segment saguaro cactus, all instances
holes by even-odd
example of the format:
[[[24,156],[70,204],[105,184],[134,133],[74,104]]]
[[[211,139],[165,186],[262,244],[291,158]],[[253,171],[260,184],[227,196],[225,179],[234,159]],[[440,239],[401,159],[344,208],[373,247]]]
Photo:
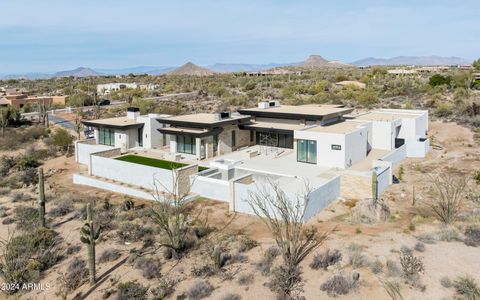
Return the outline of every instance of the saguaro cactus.
[[[100,235],[101,229],[99,228],[95,231],[93,220],[93,215],[92,208],[90,202],[87,205],[87,221],[82,228],[80,238],[81,242],[87,245],[88,249],[88,259],[89,271],[90,283],[91,285],[95,284],[96,280],[95,269],[95,245]]]
[[[39,168],[38,170],[39,190],[39,198],[38,202],[39,208],[39,219],[40,225],[41,227],[45,227],[45,196],[44,179],[43,168]]]
[[[373,171],[372,174],[372,197],[374,201],[378,200],[378,188],[377,175],[376,171]]]

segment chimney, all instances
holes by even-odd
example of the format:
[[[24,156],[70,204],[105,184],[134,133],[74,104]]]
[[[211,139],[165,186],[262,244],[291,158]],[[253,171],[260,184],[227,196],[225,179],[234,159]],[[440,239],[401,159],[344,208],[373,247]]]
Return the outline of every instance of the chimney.
[[[140,116],[140,113],[139,108],[133,107],[129,107],[127,110],[127,119],[136,120],[136,118]]]

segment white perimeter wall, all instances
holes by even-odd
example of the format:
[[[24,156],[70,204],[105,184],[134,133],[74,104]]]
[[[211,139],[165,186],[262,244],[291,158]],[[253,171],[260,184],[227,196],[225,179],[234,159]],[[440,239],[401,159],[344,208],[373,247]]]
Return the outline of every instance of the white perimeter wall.
[[[161,192],[166,190],[173,191],[173,172],[170,170],[158,168],[132,163],[122,161],[110,158],[92,155],[91,158],[91,165],[90,174],[92,175],[110,179],[136,186],[139,186],[148,189],[153,189],[155,180],[163,184],[165,187],[157,182],[157,187]]]
[[[220,180],[206,177],[202,176],[195,175],[191,177],[193,184],[191,188],[191,192],[196,193],[204,197],[221,201],[230,202],[230,182],[225,180]]]
[[[377,171],[377,185],[378,197],[380,197],[383,192],[390,186],[391,172],[390,168],[383,168]]]
[[[407,153],[406,151],[407,147],[405,144],[400,147],[396,149],[388,154],[381,158],[381,160],[385,161],[392,162],[392,163],[394,167],[396,166],[406,157]]]
[[[97,152],[109,150],[113,149],[114,147],[104,145],[94,144],[90,144],[82,143],[82,141],[76,141],[75,146],[76,144],[76,162],[81,163],[79,164],[89,165],[90,154]]]
[[[340,196],[340,178],[338,176],[319,186],[313,187],[310,201],[305,210],[305,216],[304,220],[305,222],[318,213],[332,202]],[[270,194],[274,195],[274,191],[268,184],[256,183],[247,184],[236,182],[233,183],[234,205],[233,210],[240,213],[255,214],[248,201],[251,193],[257,193],[265,189]],[[298,185],[297,191],[292,191],[286,192],[287,197],[293,201],[297,201],[297,193],[300,192],[303,187],[302,182],[300,181],[293,183]]]

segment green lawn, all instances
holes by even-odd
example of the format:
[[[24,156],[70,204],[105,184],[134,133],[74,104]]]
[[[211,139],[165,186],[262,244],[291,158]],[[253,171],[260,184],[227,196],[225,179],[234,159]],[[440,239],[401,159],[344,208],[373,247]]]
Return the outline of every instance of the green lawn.
[[[142,156],[134,155],[127,155],[116,158],[115,159],[127,162],[145,165],[169,170],[181,168],[187,166],[188,164],[170,161],[156,159]],[[209,168],[201,167],[199,165],[199,172],[207,169]]]

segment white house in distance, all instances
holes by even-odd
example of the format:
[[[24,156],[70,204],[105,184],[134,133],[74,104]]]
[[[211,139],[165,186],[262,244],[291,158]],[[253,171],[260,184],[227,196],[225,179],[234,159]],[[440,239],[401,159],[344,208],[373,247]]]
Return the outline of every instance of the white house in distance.
[[[113,92],[122,90],[123,89],[136,89],[149,90],[149,91],[157,89],[161,86],[157,84],[148,83],[150,84],[127,83],[107,83],[105,84],[98,84],[97,87],[97,93],[103,95],[107,95]]]
[[[281,185],[292,198],[307,180],[312,185],[312,200],[308,206],[306,219],[313,216],[337,198],[367,198],[379,196],[392,182],[393,169],[406,157],[420,158],[425,156],[429,149],[428,132],[428,111],[414,110],[380,109],[354,114],[354,109],[338,105],[306,105],[296,106],[282,105],[277,101],[264,101],[254,108],[240,109],[236,113],[196,114],[176,116],[150,114],[146,116],[139,116],[138,109],[130,108],[125,117],[82,122],[95,128],[95,140],[77,142],[76,155],[78,163],[88,166],[88,171],[74,176],[74,182],[127,193],[133,196],[151,198],[147,194],[125,189],[122,184],[147,188],[151,182],[144,174],[156,174],[160,169],[150,169],[138,165],[139,158],[152,166],[173,163],[189,166],[199,166],[202,170],[188,167],[192,194],[228,202],[232,211],[252,213],[246,198],[269,178]],[[125,168],[125,177],[120,170],[109,178],[111,173],[104,172],[105,166],[111,169],[121,170]],[[138,164],[121,167],[125,156]],[[104,180],[115,180],[119,185],[112,188],[112,183]],[[137,168],[146,168],[138,171],[138,176],[131,175]],[[376,178],[376,184],[372,185],[372,178]]]

